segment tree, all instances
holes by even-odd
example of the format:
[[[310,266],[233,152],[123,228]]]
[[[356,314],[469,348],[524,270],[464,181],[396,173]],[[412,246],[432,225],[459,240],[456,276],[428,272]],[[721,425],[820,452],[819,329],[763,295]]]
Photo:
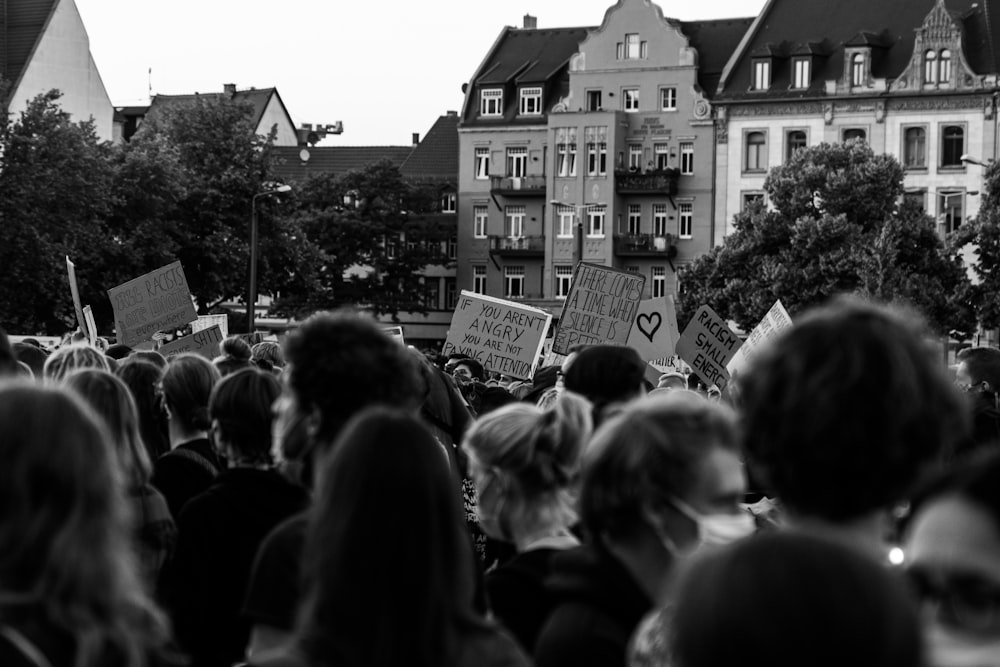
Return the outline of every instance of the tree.
[[[975,259],[971,266],[977,282],[967,288],[967,298],[975,312],[982,327],[990,329],[1000,327],[1000,163],[994,161],[988,168],[984,177],[984,194],[978,214],[973,220],[954,231],[948,240],[952,252],[960,252]]]
[[[837,293],[858,292],[887,301],[905,302],[920,309],[938,332],[963,335],[975,324],[967,301],[967,281],[956,253],[945,248],[926,214],[897,204],[902,195],[902,169],[891,155],[876,156],[864,142],[854,141],[843,144],[824,144],[798,151],[787,163],[772,170],[764,184],[774,211],[758,204],[739,214],[734,221],[735,232],[717,247],[682,270],[679,316],[682,325],[705,303],[746,330],[753,328],[778,298],[791,313],[821,303]]]

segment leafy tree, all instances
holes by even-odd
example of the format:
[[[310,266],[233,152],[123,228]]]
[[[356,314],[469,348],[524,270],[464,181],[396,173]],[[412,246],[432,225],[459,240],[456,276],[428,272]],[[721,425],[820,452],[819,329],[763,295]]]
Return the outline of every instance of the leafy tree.
[[[972,269],[977,282],[968,288],[968,300],[972,305],[982,328],[1000,328],[1000,163],[994,161],[988,168],[985,175],[984,194],[978,214],[973,220],[955,230],[949,239],[950,246],[954,252],[962,252],[973,259]]]

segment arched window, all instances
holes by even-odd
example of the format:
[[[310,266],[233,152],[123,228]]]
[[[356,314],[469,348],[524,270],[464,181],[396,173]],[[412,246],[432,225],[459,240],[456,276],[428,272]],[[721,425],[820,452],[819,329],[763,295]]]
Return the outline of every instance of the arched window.
[[[904,166],[911,168],[921,168],[926,167],[926,132],[924,128],[920,127],[910,127],[905,130],[904,137]]]
[[[865,56],[861,53],[857,53],[852,56],[851,83],[852,86],[860,86],[864,85],[866,79],[865,72]]]
[[[766,167],[766,138],[764,132],[751,132],[746,135],[746,154],[745,167],[746,171],[763,171]]]
[[[942,84],[948,84],[951,80],[951,52],[947,49],[943,49],[940,54],[939,63],[939,71],[938,82]]]
[[[936,52],[932,50],[928,50],[925,54],[924,84],[933,84],[937,82],[937,56]]]

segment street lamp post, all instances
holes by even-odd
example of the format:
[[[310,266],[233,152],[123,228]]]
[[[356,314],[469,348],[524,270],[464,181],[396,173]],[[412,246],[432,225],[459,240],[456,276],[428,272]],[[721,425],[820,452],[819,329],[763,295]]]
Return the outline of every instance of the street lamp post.
[[[252,195],[251,204],[250,253],[249,285],[247,307],[248,333],[253,334],[255,330],[255,322],[257,291],[257,263],[258,229],[256,209],[256,202],[258,198],[289,192],[291,188],[287,183]]]
[[[575,227],[575,260],[574,265],[583,260],[583,231],[582,212],[596,208],[604,208],[604,203],[576,204],[569,203],[558,200],[550,200],[550,204],[554,206],[560,206],[574,209]]]

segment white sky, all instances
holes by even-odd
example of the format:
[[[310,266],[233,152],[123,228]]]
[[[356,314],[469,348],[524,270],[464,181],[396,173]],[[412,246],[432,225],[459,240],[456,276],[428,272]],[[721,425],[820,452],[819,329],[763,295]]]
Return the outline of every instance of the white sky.
[[[462,84],[468,81],[505,25],[521,26],[525,12],[538,17],[538,28],[599,25],[613,0],[534,0],[518,5],[499,0],[245,0],[75,0],[90,38],[90,48],[112,101],[116,106],[147,103],[151,74],[152,93],[171,94],[221,91],[223,83],[235,83],[239,89],[276,87],[295,124],[344,122],[344,134],[326,139],[323,145],[408,145],[414,132],[425,135],[439,115],[462,108]],[[686,20],[755,16],[765,0],[706,0],[686,2],[659,2],[665,15]]]

